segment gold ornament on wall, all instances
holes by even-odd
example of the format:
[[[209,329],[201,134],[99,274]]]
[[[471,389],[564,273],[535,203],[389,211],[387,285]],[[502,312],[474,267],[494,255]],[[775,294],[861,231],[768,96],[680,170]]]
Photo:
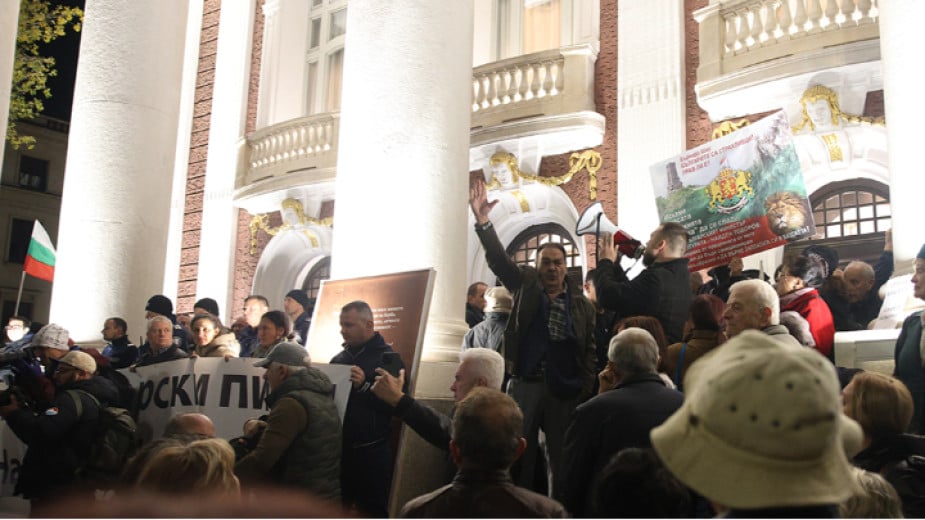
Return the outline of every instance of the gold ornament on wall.
[[[713,130],[711,138],[713,140],[726,136],[750,124],[750,122],[744,118],[736,122],[730,120],[726,120],[722,122]]]
[[[276,228],[269,226],[269,214],[265,213],[254,216],[249,224],[250,236],[250,255],[256,255],[257,233],[260,229],[272,236],[292,230],[301,231],[311,243],[313,247],[319,247],[318,237],[305,226],[309,225],[332,226],[333,218],[317,219],[306,216],[301,202],[293,198],[287,198],[282,202],[280,212],[284,223]]]
[[[597,196],[597,171],[602,167],[602,159],[600,153],[594,150],[589,149],[584,151],[572,153],[569,160],[570,171],[560,176],[552,177],[529,174],[519,169],[516,157],[508,152],[497,152],[491,156],[489,163],[492,173],[492,179],[487,185],[488,190],[512,188],[518,185],[520,180],[524,180],[550,186],[557,186],[567,183],[579,172],[585,168],[589,174],[589,193],[590,200],[595,200]]]
[[[800,100],[802,111],[802,121],[791,129],[795,134],[806,128],[810,131],[828,130],[839,127],[842,123],[865,124],[880,126],[885,126],[885,121],[883,117],[874,118],[848,114],[840,110],[837,93],[831,89],[822,85],[814,85],[806,90]]]

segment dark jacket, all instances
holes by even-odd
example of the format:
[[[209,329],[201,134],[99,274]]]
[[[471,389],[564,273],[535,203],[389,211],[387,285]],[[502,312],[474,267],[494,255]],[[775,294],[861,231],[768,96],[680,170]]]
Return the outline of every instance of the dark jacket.
[[[466,305],[466,314],[465,312],[466,321],[470,329],[474,327],[479,323],[483,321],[485,317],[485,313],[480,309],[468,303]]]
[[[51,408],[37,414],[29,410],[17,410],[6,418],[9,427],[28,447],[21,466],[15,493],[29,499],[52,496],[63,488],[76,482],[75,472],[86,464],[89,453],[88,447],[95,436],[99,418],[100,408],[87,393],[95,397],[103,407],[118,400],[118,393],[112,382],[100,377],[94,377],[87,380],[72,382],[59,387]],[[67,390],[80,390],[82,413],[78,415],[75,402]]]
[[[536,269],[532,267],[518,267],[511,259],[502,246],[493,227],[482,229],[477,226],[476,232],[486,252],[486,259],[490,268],[512,294],[513,302],[512,310],[505,331],[501,350],[505,358],[508,373],[515,376],[529,375],[516,373],[519,352],[535,319],[539,314],[545,298],[545,291]],[[570,299],[569,312],[574,329],[576,346],[571,354],[576,369],[580,375],[582,382],[582,392],[589,397],[596,375],[596,356],[594,340],[594,330],[596,311],[593,305],[583,294],[580,287],[572,287],[566,278],[567,290]]]
[[[925,437],[907,434],[901,434],[884,439],[874,439],[870,446],[856,455],[852,461],[854,465],[868,471],[881,474],[895,488],[901,499],[904,516],[908,518],[922,518],[925,512],[925,470],[922,466],[925,461],[917,457],[925,456]],[[914,472],[910,467],[915,468]]]
[[[129,341],[128,336],[124,336],[114,340],[103,349],[102,355],[110,360],[110,366],[115,369],[126,368],[134,363],[138,356],[139,348]]]
[[[340,473],[341,441],[340,422],[333,398],[334,386],[325,374],[313,367],[304,372],[294,374],[267,396],[266,402],[270,409],[266,429],[255,449],[237,463],[235,469],[239,475],[262,481],[265,476],[275,484],[303,489],[323,498],[336,499],[340,497]],[[273,413],[287,401],[296,401],[295,405],[288,408],[289,413],[282,415]],[[298,433],[291,431],[293,424],[304,425]]]
[[[627,447],[651,447],[650,430],[660,425],[680,407],[683,401],[683,394],[666,386],[656,373],[628,378],[612,390],[604,392],[577,407],[565,435],[565,440],[562,457],[564,468],[556,477],[561,499],[571,514],[577,517],[583,515],[589,506],[592,495],[592,485],[596,476],[616,453]]]
[[[344,441],[353,444],[363,444],[386,439],[390,434],[390,424],[393,408],[369,391],[376,378],[375,368],[382,366],[381,359],[383,352],[394,352],[377,331],[369,341],[356,347],[345,346],[345,350],[333,357],[330,364],[358,365],[363,371],[367,380],[358,388],[352,388],[344,418],[343,431]],[[407,393],[408,377],[403,390]]]
[[[511,480],[507,471],[500,470],[492,471],[460,470],[451,484],[411,500],[402,509],[399,516],[407,518],[567,518],[566,512],[561,504],[547,497],[517,486]]]
[[[240,350],[239,357],[250,357],[252,353],[256,350],[260,343],[257,333],[257,328],[247,325],[238,332],[237,339],[240,345]]]
[[[447,416],[431,408],[420,403],[408,395],[403,395],[395,408],[395,414],[400,418],[426,441],[438,448],[445,451],[449,452],[449,443],[452,433],[452,416]]]
[[[836,331],[866,330],[870,322],[878,317],[883,301],[879,295],[879,290],[884,283],[888,281],[894,270],[893,253],[885,250],[881,255],[874,267],[874,283],[866,297],[859,302],[849,303],[845,297],[837,290],[837,284],[826,283],[819,290],[820,295],[830,308],[833,318]]]
[[[664,330],[669,344],[681,341],[683,334],[684,324],[687,319],[691,300],[690,277],[687,258],[681,258],[670,261],[655,263],[649,266],[633,279],[629,280],[620,266],[607,259],[600,260],[594,276],[599,306],[616,312],[616,321],[631,316],[652,316],[659,320]]]
[[[173,345],[156,355],[151,352],[142,355],[136,365],[137,366],[145,366],[180,359],[184,359],[189,357],[189,354],[182,350],[177,345]]]
[[[293,340],[299,344],[304,346],[306,344],[307,338],[311,323],[311,317],[308,312],[303,312],[294,320],[293,327]]]
[[[909,432],[920,434],[925,433],[925,369],[922,365],[920,354],[920,341],[923,330],[921,319],[922,311],[918,311],[911,314],[905,319],[899,336],[896,343],[894,354],[894,376],[904,383],[910,392],[913,399],[914,413]]]

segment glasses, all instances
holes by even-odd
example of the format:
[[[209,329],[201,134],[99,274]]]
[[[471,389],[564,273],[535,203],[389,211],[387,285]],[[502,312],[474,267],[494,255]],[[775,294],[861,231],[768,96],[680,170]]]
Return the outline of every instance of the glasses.
[[[7,325],[6,327],[5,325],[5,330],[13,330],[22,329],[24,328],[23,325]]]

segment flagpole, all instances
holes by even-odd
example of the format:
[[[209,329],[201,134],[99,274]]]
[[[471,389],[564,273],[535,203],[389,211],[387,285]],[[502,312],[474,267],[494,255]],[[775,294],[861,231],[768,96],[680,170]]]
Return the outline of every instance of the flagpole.
[[[23,270],[19,287],[16,301],[15,308],[13,315],[19,315],[19,309],[23,287],[24,281],[26,274],[25,270]]]

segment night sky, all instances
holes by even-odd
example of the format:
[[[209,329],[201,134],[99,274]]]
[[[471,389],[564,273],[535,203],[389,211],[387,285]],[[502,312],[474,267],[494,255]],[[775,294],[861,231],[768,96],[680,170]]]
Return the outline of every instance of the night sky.
[[[65,35],[43,46],[43,54],[55,57],[56,61],[57,76],[49,78],[47,83],[52,92],[52,97],[44,102],[45,108],[43,115],[57,119],[70,121],[73,95],[73,89],[75,81],[81,34],[69,29]],[[84,7],[84,0],[52,0],[53,5],[67,5]]]

